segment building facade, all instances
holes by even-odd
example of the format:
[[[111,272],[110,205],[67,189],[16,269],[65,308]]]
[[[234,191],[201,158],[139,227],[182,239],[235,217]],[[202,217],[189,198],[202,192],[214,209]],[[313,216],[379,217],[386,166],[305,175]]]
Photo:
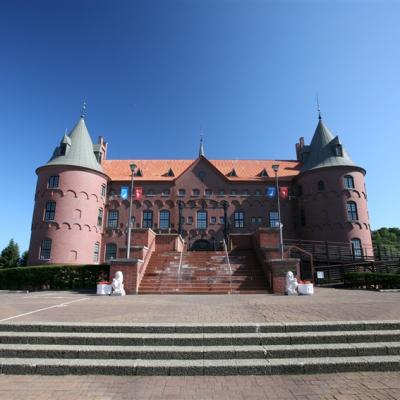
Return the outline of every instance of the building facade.
[[[93,144],[83,115],[69,134],[64,136],[48,162],[37,169],[38,180],[36,189],[29,254],[29,264],[95,264],[126,256],[128,224],[130,212],[130,188],[132,181],[131,165],[134,164],[131,218],[132,236],[130,245],[135,246],[135,230],[151,229],[156,233],[179,233],[185,241],[187,250],[219,249],[223,240],[234,234],[252,234],[262,227],[279,228],[279,222],[276,185],[277,176],[280,196],[280,207],[284,241],[290,239],[334,242],[348,245],[356,255],[372,255],[372,248],[365,183],[365,170],[354,163],[337,136],[332,134],[320,117],[310,144],[306,145],[303,137],[296,143],[296,160],[208,160],[201,142],[197,159],[187,160],[107,160],[107,145],[101,136],[97,144]]]

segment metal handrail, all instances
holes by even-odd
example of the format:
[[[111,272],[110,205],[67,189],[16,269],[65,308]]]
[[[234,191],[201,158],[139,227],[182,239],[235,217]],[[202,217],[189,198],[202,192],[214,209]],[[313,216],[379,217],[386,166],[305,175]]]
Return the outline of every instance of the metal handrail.
[[[142,270],[146,264],[152,253],[152,251],[151,251],[154,245],[156,239],[155,235],[149,246],[145,257],[144,257],[142,265],[139,272],[139,268],[136,269],[136,294],[138,294],[139,290],[139,276],[142,271]]]
[[[182,238],[183,244],[183,245],[180,252],[180,258],[178,268],[178,286],[177,291],[180,291],[181,277],[181,270],[183,255],[184,245],[184,241]]]
[[[223,239],[223,246],[225,253],[225,255],[228,266],[230,273],[230,289],[229,294],[233,293],[232,292],[232,270],[230,262],[228,253],[227,246],[225,239]]]

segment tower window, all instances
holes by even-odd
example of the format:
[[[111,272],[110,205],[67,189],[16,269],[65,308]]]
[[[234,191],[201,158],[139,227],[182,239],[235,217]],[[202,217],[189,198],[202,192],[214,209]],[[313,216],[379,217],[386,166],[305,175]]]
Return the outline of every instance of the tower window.
[[[150,210],[148,210],[143,212],[143,220],[142,227],[145,228],[152,228],[153,224],[153,212]]]
[[[270,211],[269,214],[269,226],[272,227],[279,227],[279,213],[276,211]]]
[[[99,259],[100,243],[98,242],[97,241],[94,245],[93,261],[98,263]]]
[[[104,184],[102,185],[101,186],[101,196],[105,197],[106,195],[106,185]]]
[[[49,260],[50,258],[51,253],[52,241],[51,239],[43,239],[40,250],[40,254],[39,258],[42,260]]]
[[[48,188],[58,188],[59,186],[59,176],[57,175],[53,176],[50,176],[48,182]]]
[[[317,188],[318,186],[318,191],[324,191],[325,189],[325,185],[323,181],[321,180],[322,181],[318,181]]]
[[[107,243],[106,246],[105,255],[105,259],[107,260],[111,260],[116,258],[117,252],[117,247],[115,243]]]
[[[100,208],[99,207],[98,214],[97,226],[101,227],[103,222],[103,210],[104,209]]]
[[[114,229],[118,227],[119,213],[117,210],[109,210],[108,215],[108,219],[107,224],[108,228],[110,228]]]
[[[55,218],[56,202],[52,201],[48,201],[46,204],[45,213],[45,221],[53,221]]]
[[[351,175],[347,175],[345,176],[344,177],[344,187],[347,189],[354,189],[355,187],[354,183],[354,179]]]
[[[234,214],[234,227],[237,228],[243,228],[244,226],[244,212],[242,211],[236,211]]]
[[[341,157],[343,156],[343,151],[342,146],[343,145],[339,144],[335,146],[335,155]]]
[[[200,229],[206,229],[207,227],[207,212],[203,210],[201,210],[197,212],[197,228]]]
[[[358,220],[358,216],[357,205],[355,202],[351,201],[349,202],[347,202],[347,210],[348,218],[350,221],[354,221]]]
[[[170,226],[170,212],[167,210],[161,210],[160,213],[160,218],[159,225],[160,229],[168,229]]]
[[[356,258],[358,259],[363,257],[363,253],[361,244],[361,240],[357,238],[351,240],[352,251],[354,258]]]

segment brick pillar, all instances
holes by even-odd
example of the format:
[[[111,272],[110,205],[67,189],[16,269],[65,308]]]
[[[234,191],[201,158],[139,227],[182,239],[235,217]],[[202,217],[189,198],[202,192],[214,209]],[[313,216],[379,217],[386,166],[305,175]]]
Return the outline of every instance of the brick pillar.
[[[112,260],[110,264],[110,280],[112,281],[117,271],[121,271],[123,274],[123,281],[124,287],[126,294],[136,294],[136,290],[137,270],[139,266],[137,259],[124,260],[120,260]]]
[[[295,276],[300,277],[300,260],[293,258],[287,258],[285,259],[271,259],[267,261],[271,272],[272,280],[272,289],[274,294],[285,294],[286,278],[286,272],[292,271]]]

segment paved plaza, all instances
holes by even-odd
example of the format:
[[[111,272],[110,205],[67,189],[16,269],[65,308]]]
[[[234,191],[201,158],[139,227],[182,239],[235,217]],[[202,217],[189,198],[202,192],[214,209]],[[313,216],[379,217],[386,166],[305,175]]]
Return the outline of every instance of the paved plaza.
[[[303,296],[293,297],[269,295],[152,295],[117,297],[99,297],[89,293],[55,292],[14,293],[0,292],[0,323],[61,322],[112,323],[244,323],[323,321],[400,320],[400,293],[386,293],[317,288],[314,296]],[[37,400],[88,399],[98,400],[113,399],[283,399],[301,400],[324,399],[330,400],[400,399],[400,372],[358,372],[352,373],[319,374],[309,375],[188,377],[82,376],[0,375],[0,398],[6,400],[33,399]]]

